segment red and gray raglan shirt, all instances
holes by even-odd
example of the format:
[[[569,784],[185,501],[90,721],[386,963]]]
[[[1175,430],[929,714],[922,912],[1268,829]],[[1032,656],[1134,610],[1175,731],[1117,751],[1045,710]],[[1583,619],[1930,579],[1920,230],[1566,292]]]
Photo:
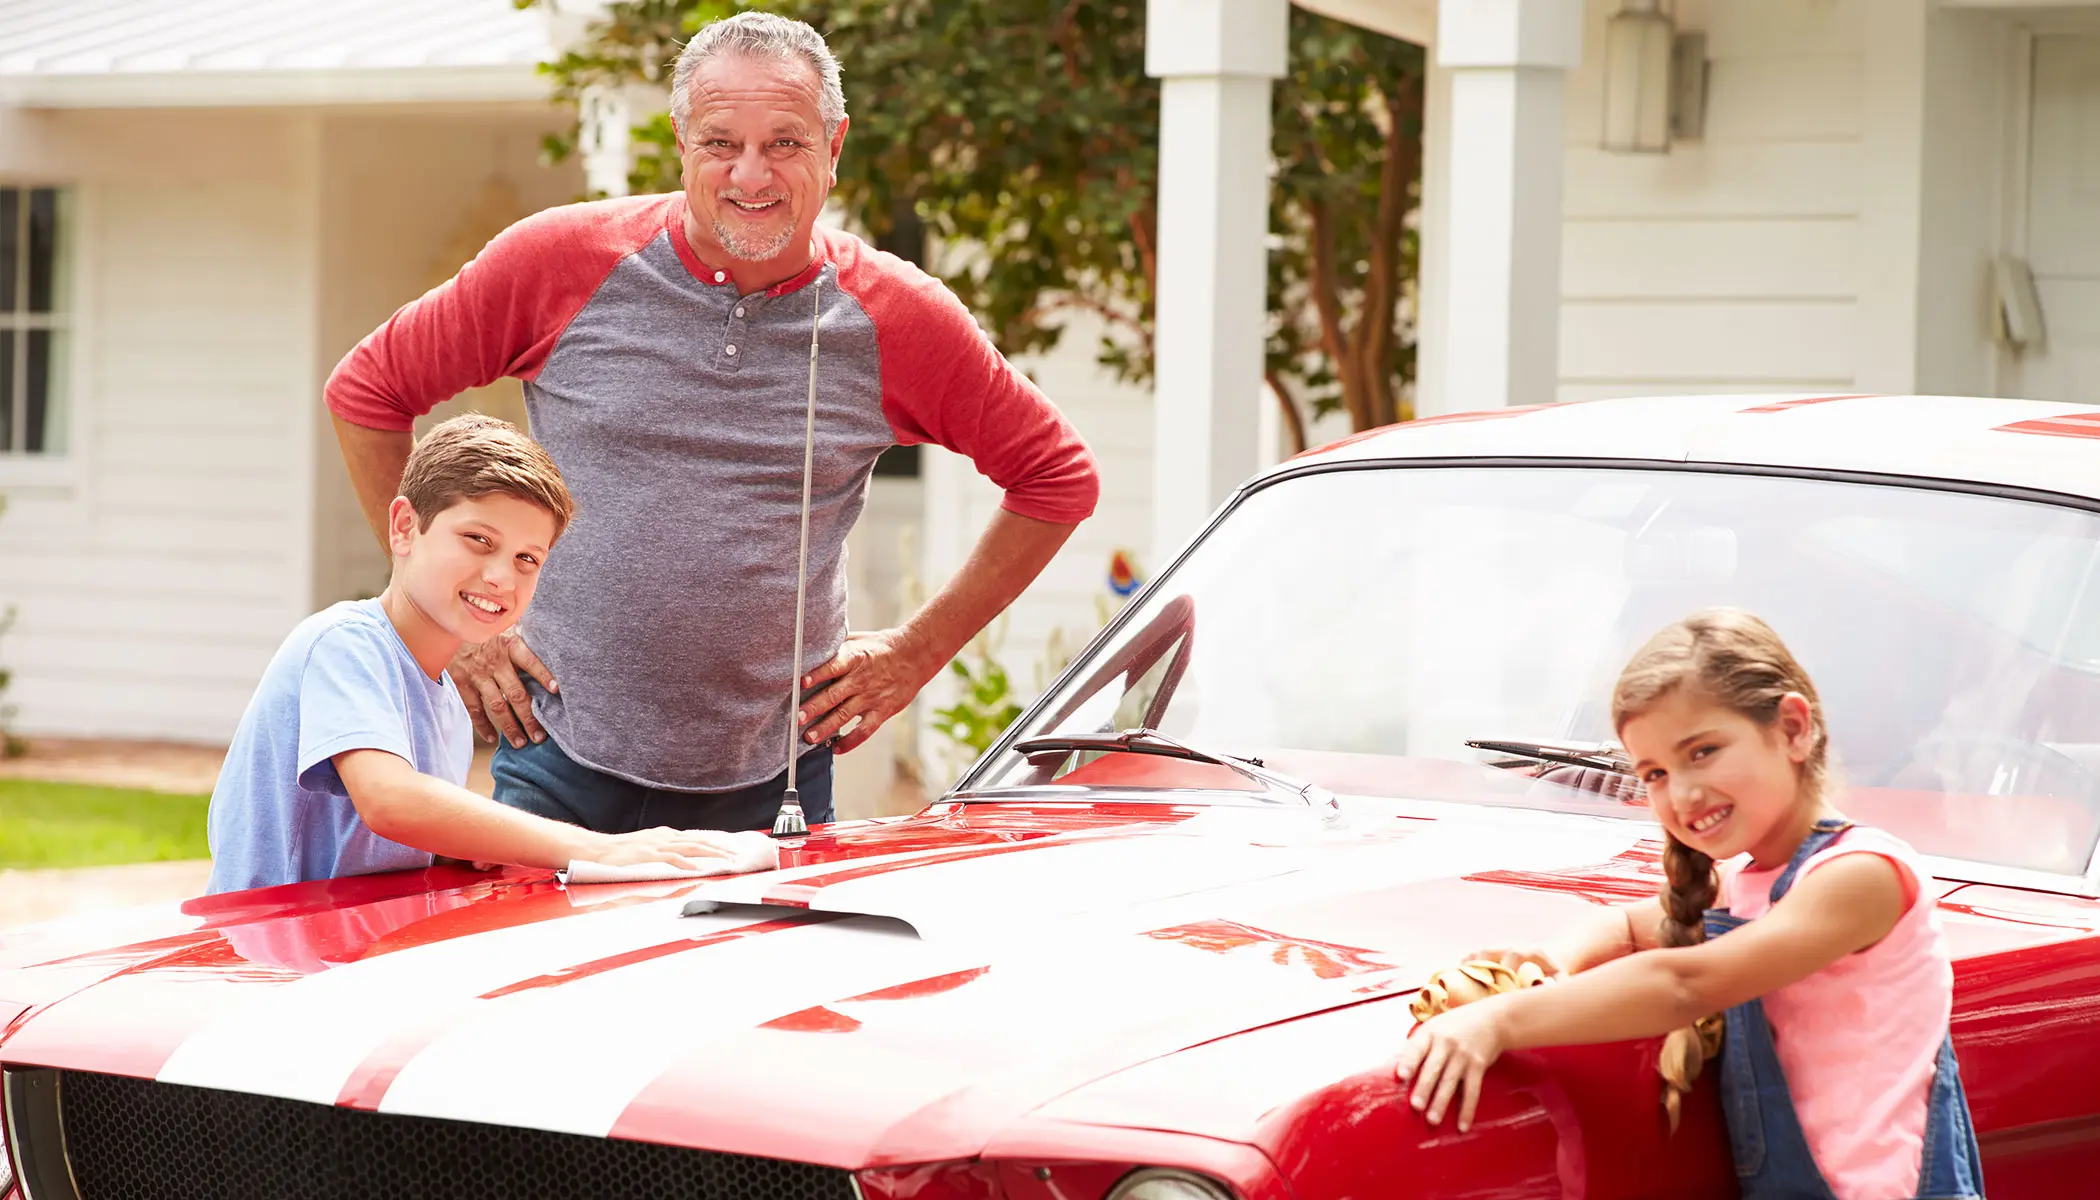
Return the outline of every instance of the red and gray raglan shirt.
[[[862,510],[875,459],[893,444],[935,443],[965,455],[1005,491],[1004,508],[1045,522],[1076,523],[1091,514],[1099,489],[1091,452],[1050,401],[996,351],[958,300],[936,279],[848,234],[819,228],[817,260],[802,275],[757,294],[741,295],[727,271],[699,260],[684,235],[684,197],[674,194],[580,203],[534,214],[499,235],[454,278],[401,309],[343,358],[325,388],[328,408],[352,424],[397,431],[456,393],[511,375],[522,380],[532,432],[548,448],[578,501],[577,516],[544,567],[522,634],[560,682],[558,694],[535,690],[535,713],[560,747],[579,762],[636,782],[685,790],[726,790],[770,779],[785,768],[805,413],[812,320],[821,307],[804,671],[831,658],[846,634],[845,538]]]

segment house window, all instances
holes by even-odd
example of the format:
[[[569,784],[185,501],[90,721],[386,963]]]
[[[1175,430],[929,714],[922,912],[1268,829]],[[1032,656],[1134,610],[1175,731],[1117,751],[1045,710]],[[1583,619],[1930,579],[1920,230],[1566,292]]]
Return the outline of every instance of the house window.
[[[876,248],[896,255],[918,266],[925,266],[928,237],[926,229],[909,197],[898,199],[893,206],[891,231],[875,239]],[[891,447],[882,453],[875,464],[874,474],[879,477],[918,478],[922,472],[922,447],[917,445]]]
[[[70,242],[73,212],[70,192],[50,187],[0,187],[0,456],[59,455],[66,449],[66,392],[72,294]]]

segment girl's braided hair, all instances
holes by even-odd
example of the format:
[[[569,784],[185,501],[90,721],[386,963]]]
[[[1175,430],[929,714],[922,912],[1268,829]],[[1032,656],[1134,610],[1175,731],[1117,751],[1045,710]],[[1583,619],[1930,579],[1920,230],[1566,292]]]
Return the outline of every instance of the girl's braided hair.
[[[1777,719],[1780,701],[1790,693],[1799,693],[1809,702],[1812,733],[1811,750],[1800,768],[1801,787],[1819,796],[1828,781],[1828,736],[1821,704],[1810,678],[1768,623],[1737,608],[1712,608],[1697,612],[1655,634],[1634,656],[1622,672],[1613,692],[1612,717],[1615,732],[1669,694],[1684,687],[1767,728]],[[1703,913],[1716,902],[1719,881],[1711,857],[1669,836],[1663,857],[1666,884],[1659,897],[1664,911],[1660,937],[1666,946],[1688,946],[1705,940]],[[1672,1050],[1666,1045],[1664,1074],[1675,1090],[1664,1097],[1674,1125],[1682,1090],[1690,1084],[1667,1066]]]

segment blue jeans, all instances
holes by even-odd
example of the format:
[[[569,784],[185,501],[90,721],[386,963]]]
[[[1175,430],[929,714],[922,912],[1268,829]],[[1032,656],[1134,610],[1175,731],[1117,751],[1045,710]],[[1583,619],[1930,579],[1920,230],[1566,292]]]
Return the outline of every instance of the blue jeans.
[[[786,771],[766,782],[731,791],[692,792],[641,785],[573,761],[551,738],[519,748],[500,741],[491,763],[495,800],[508,806],[603,833],[618,834],[658,826],[686,829],[771,830],[786,786]],[[833,821],[832,751],[828,746],[805,751],[797,762],[797,789],[807,823],[814,825]]]

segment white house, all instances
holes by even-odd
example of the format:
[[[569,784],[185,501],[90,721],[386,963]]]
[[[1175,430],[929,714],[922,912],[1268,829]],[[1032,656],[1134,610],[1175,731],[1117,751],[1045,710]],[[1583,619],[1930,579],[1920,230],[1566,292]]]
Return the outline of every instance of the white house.
[[[42,312],[27,288],[0,288],[1,362],[13,347],[13,379],[0,383],[0,411],[13,404],[14,426],[0,438],[0,601],[18,605],[19,622],[1,645],[22,731],[225,740],[275,642],[315,606],[384,585],[384,566],[349,493],[317,389],[337,357],[399,304],[447,276],[508,221],[581,192],[581,173],[540,166],[539,138],[562,125],[533,66],[549,52],[545,28],[500,0],[368,0],[335,6],[283,0],[0,0],[0,219],[0,265],[22,278],[55,273],[57,300]],[[22,219],[46,211],[55,216],[55,240]],[[48,349],[29,344],[48,325]]]
[[[23,731],[223,740],[282,633],[316,606],[378,588],[385,570],[351,500],[317,394],[335,359],[395,306],[447,275],[503,223],[584,191],[583,168],[542,166],[538,138],[565,123],[534,70],[563,32],[505,0],[0,0],[0,494],[0,598],[21,612],[1,647]],[[1919,390],[2083,399],[2100,384],[2100,2],[2016,5],[1977,0],[1300,0],[1311,7],[1431,46],[1419,413],[1645,392]],[[1268,80],[1281,70],[1285,0],[1153,0],[1153,71],[1165,80],[1159,403],[1095,372],[1083,329],[1031,371],[1095,444],[1107,474],[1103,508],[1011,614],[1004,657],[1025,690],[1054,629],[1073,639],[1092,631],[1110,553],[1126,546],[1152,566],[1278,444],[1246,333],[1259,320],[1258,261]],[[936,581],[958,565],[997,497],[961,460],[929,450],[916,477],[881,477],[854,546],[856,622],[892,620],[905,578]],[[889,766],[879,753],[842,760],[850,789],[876,790]],[[460,401],[516,416],[514,387]]]

